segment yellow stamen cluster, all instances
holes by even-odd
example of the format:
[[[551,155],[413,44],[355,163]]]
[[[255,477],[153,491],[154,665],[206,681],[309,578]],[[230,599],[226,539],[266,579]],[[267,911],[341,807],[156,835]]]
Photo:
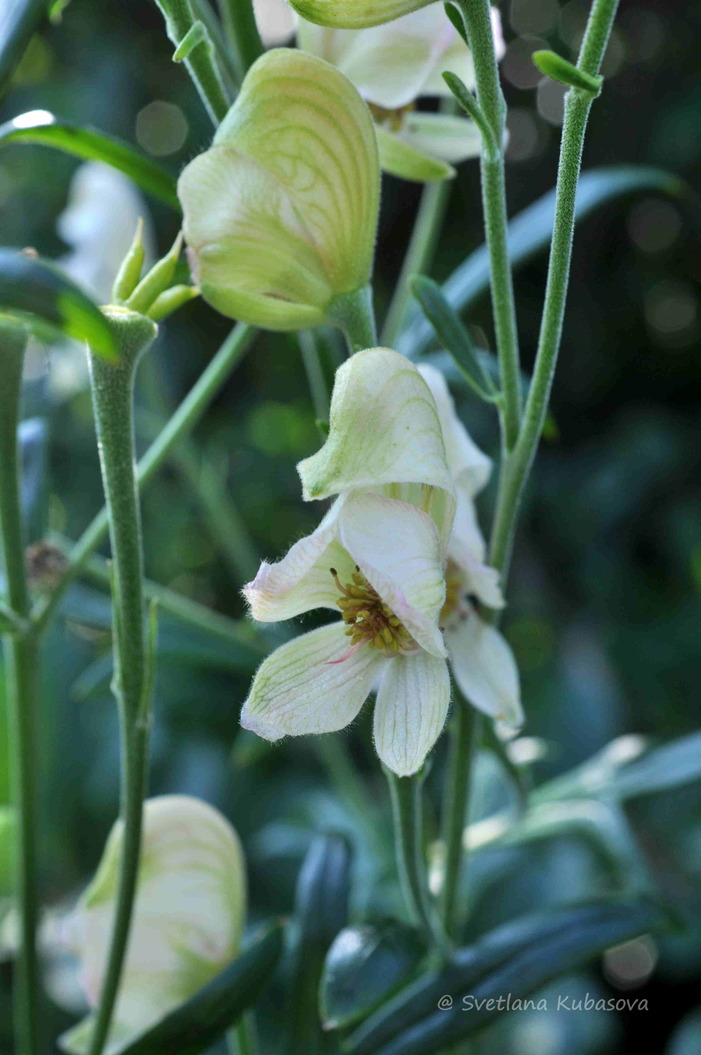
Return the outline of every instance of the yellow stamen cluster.
[[[440,615],[439,621],[442,625],[457,612],[462,597],[465,592],[463,573],[455,562],[449,558],[446,566],[445,577],[446,592],[445,599]]]
[[[336,568],[329,569],[340,594],[337,603],[347,627],[345,631],[353,646],[366,644],[370,647],[396,653],[414,648],[415,643],[406,628],[381,598],[357,567],[351,582],[344,585],[340,582]]]
[[[386,128],[392,132],[397,132],[401,130],[403,123],[405,114],[412,111],[415,108],[413,103],[407,105],[396,109],[387,109],[372,103],[367,103],[376,123]]]

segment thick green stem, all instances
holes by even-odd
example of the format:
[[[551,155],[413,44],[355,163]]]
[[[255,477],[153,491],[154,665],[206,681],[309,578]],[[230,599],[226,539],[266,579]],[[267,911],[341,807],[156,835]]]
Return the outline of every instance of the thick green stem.
[[[477,102],[493,133],[493,140],[484,141],[481,163],[482,192],[486,242],[489,254],[492,303],[503,395],[502,422],[505,448],[510,451],[517,441],[520,417],[520,367],[513,284],[509,258],[507,232],[508,228],[503,147],[506,108],[500,84],[491,21],[489,0],[458,0],[466,23],[474,65]]]
[[[342,330],[348,345],[349,355],[377,345],[377,333],[371,286],[367,286],[351,294],[339,295],[332,302],[328,310],[328,317]]]
[[[140,356],[156,336],[156,327],[150,320],[124,309],[111,308],[108,315],[120,354],[119,366],[111,366],[95,355],[90,358],[93,402],[112,553],[113,583],[113,608],[114,692],[119,710],[121,749],[120,817],[125,828],[110,949],[90,1046],[91,1055],[101,1055],[108,1037],[125,958],[138,879],[144,797],[146,793],[150,715],[150,679],[143,583],[143,552],[138,487],[136,475],[133,406],[134,377]]]
[[[389,307],[382,332],[381,341],[383,346],[394,347],[397,338],[405,322],[411,298],[410,279],[416,274],[426,273],[430,267],[440,235],[452,188],[452,180],[445,180],[429,184],[424,188],[411,237],[392,300]]]
[[[38,1050],[40,985],[36,946],[38,905],[36,850],[36,827],[35,664],[34,640],[31,636],[13,634],[4,636],[9,732],[9,759],[11,771],[13,800],[17,815],[15,858],[15,881],[20,933],[19,953],[15,965],[14,1002],[14,1027],[17,1055],[34,1055]],[[0,528],[7,605],[20,620],[28,616],[29,602],[26,578],[20,502],[18,430],[20,394],[26,335],[21,329],[2,327],[0,331]]]
[[[215,127],[221,122],[228,111],[230,104],[213,54],[207,43],[203,41],[191,50],[184,62],[190,76]],[[155,0],[166,21],[166,32],[176,50],[193,27],[194,19],[189,0]]]
[[[146,485],[169,457],[173,449],[184,436],[188,435],[199,421],[251,344],[256,332],[253,328],[240,324],[235,327],[214,358],[140,461],[137,472],[137,480],[140,490]],[[77,542],[71,554],[68,566],[60,582],[48,596],[38,603],[32,614],[33,623],[38,630],[44,627],[57,607],[65,591],[80,574],[92,554],[106,537],[108,530],[108,511],[104,509],[98,513]]]
[[[242,79],[250,67],[263,52],[263,46],[258,29],[255,17],[252,0],[219,0],[219,7],[223,23],[227,33],[233,52],[238,73]]]
[[[464,866],[463,836],[468,810],[475,749],[478,741],[480,721],[478,713],[458,695],[451,720],[449,756],[445,780],[442,823],[445,858],[444,863],[444,880],[439,901],[440,916],[447,934],[454,938],[457,926],[456,899],[461,870]]]
[[[411,921],[422,928],[430,945],[443,957],[449,956],[451,951],[450,942],[439,921],[430,897],[427,880],[423,841],[421,778],[416,775],[408,777],[400,777],[385,769],[390,789],[397,864],[400,881]]]
[[[531,469],[545,420],[559,351],[569,278],[575,218],[575,206],[585,132],[594,95],[571,87],[566,97],[556,195],[555,215],[544,306],[534,372],[524,413],[523,424],[516,447],[506,460],[501,476],[490,550],[490,562],[502,572],[502,584],[507,576],[520,500]],[[593,76],[598,74],[616,13],[618,0],[594,0],[577,64],[583,72]]]

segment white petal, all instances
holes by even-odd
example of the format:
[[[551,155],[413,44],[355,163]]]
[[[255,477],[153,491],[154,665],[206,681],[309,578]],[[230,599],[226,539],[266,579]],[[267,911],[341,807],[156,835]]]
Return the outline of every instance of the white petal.
[[[421,94],[448,97],[453,96],[442,77],[443,70],[448,70],[458,75],[469,89],[473,89],[475,84],[473,57],[456,32],[454,38],[442,57],[442,61],[433,71],[431,75],[424,84]],[[492,7],[491,12],[492,28],[494,35],[497,57],[498,61],[502,58],[506,50],[503,35],[500,13],[496,7]]]
[[[246,895],[244,861],[238,837],[228,821],[214,808],[192,797],[175,795],[158,797],[145,802],[144,829],[138,888],[130,940],[111,1040],[122,1040],[147,1028],[188,998],[226,966],[237,953],[244,920]],[[99,999],[110,941],[123,832],[121,821],[111,831],[97,874],[65,927],[81,963],[81,981],[90,1005],[94,1007]]]
[[[480,155],[482,147],[482,140],[479,131],[474,123],[466,118],[447,114],[413,112],[405,115],[401,132],[401,136],[406,144],[425,155],[453,164]]]
[[[387,348],[374,348],[356,354],[340,367],[336,374],[330,412],[329,438],[318,453],[298,464],[305,500],[320,499],[352,489],[364,489],[399,483],[421,483],[453,493],[453,486],[446,462],[442,432],[433,397],[416,367],[402,355]]]
[[[450,660],[455,680],[468,701],[480,711],[516,730],[523,724],[524,719],[520,697],[519,675],[511,649],[498,630],[480,619],[476,614],[470,614],[459,624],[446,632],[450,653]]]
[[[384,672],[374,711],[374,736],[377,753],[386,766],[399,776],[408,776],[419,769],[441,732],[447,715],[450,698],[450,679],[446,661],[422,653],[390,659]]]
[[[344,499],[340,499],[333,505],[314,532],[295,543],[282,560],[273,564],[263,562],[254,580],[244,587],[244,595],[250,606],[250,613],[255,620],[266,622],[284,620],[319,607],[336,609],[339,593],[331,573],[332,567],[337,570],[342,581],[347,582],[354,569],[353,563],[337,538],[337,517]]]
[[[428,515],[414,506],[376,494],[356,492],[348,496],[338,521],[342,543],[368,580],[422,648],[439,657],[447,655],[437,620],[445,599],[445,587],[441,544],[435,524]]]
[[[472,498],[483,489],[491,475],[492,460],[477,447],[456,412],[454,402],[443,375],[435,368],[427,364],[418,368],[433,395],[442,431],[448,467],[452,478],[458,486],[464,487],[467,494]]]
[[[241,725],[271,742],[285,736],[332,732],[344,728],[355,718],[371,689],[376,665],[383,661],[377,651],[364,646],[345,658],[349,650],[349,638],[344,634],[345,624],[340,622],[309,632],[280,647],[265,660],[256,674],[250,692],[241,714]]]

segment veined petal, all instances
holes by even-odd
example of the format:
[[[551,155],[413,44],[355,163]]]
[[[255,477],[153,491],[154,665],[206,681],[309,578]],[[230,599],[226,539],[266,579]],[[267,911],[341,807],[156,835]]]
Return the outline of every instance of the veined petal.
[[[225,314],[274,329],[290,329],[322,323],[332,298],[359,290],[368,283],[372,266],[379,199],[379,167],[372,118],[352,83],[329,64],[302,51],[282,48],[265,53],[249,70],[236,101],[217,130],[212,147],[191,162],[180,177],[178,189],[184,212],[184,229],[203,296]]]
[[[518,670],[510,647],[499,631],[473,613],[445,633],[450,653],[450,662],[456,682],[468,701],[479,710],[515,731],[520,728],[524,720],[521,702]]]
[[[419,769],[443,729],[450,701],[450,679],[446,661],[424,653],[398,657],[389,661],[383,675],[374,710],[374,736],[377,753],[386,766],[399,776],[409,776]]]
[[[412,112],[405,115],[401,135],[402,140],[409,146],[425,155],[440,159],[446,163],[456,163],[480,155],[482,147],[481,135],[476,125],[467,118],[454,115],[435,113]],[[382,149],[380,149],[380,158],[384,168]]]
[[[492,460],[479,449],[460,420],[456,412],[454,402],[443,375],[431,365],[421,365],[418,369],[429,388],[433,396],[441,426],[449,472],[458,489],[463,488],[466,495],[472,498],[483,489],[491,475]]]
[[[329,569],[336,568],[342,581],[349,581],[355,566],[338,539],[337,519],[345,498],[341,498],[335,502],[314,532],[295,543],[283,559],[273,564],[263,562],[254,580],[245,586],[243,592],[250,607],[250,613],[257,621],[270,622],[288,619],[319,607],[336,609],[339,592]]]
[[[446,58],[458,42],[461,56],[469,53],[439,4],[412,12],[379,27],[357,30],[323,28],[301,19],[298,32],[298,43],[303,49],[329,61],[348,77],[367,101],[386,110],[396,110],[407,106],[425,92],[425,85],[444,64]],[[447,85],[441,80],[444,95],[448,92]]]
[[[309,632],[283,645],[266,658],[256,674],[241,714],[241,725],[265,739],[275,741],[287,735],[315,734],[336,731],[345,727],[354,719],[371,690],[376,666],[385,661],[379,652],[364,646],[349,655],[349,642],[344,630],[345,623],[340,622]]]
[[[423,7],[434,0],[290,0],[291,6],[304,18],[319,25],[338,28],[359,29],[364,27],[375,26],[394,20],[407,13]]]
[[[148,799],[145,804],[143,843],[131,935],[110,1038],[112,1043],[142,1032],[192,995],[230,962],[238,950],[245,914],[246,893],[244,860],[238,837],[228,821],[210,805],[188,796],[173,795]],[[108,955],[124,829],[120,821],[112,829],[97,874],[64,927],[64,938],[81,960],[81,984],[92,1008],[98,1003]],[[70,1050],[81,1050],[81,1039],[88,1039],[90,1018],[65,1037]]]
[[[319,452],[298,464],[305,500],[322,499],[348,490],[373,488],[388,484],[417,483],[440,488],[453,495],[453,485],[448,468],[439,417],[430,391],[416,367],[403,356],[389,349],[377,348],[357,353],[340,367],[336,374],[331,404],[329,437]]]
[[[438,657],[445,657],[446,651],[437,621],[445,600],[445,586],[441,543],[435,524],[428,515],[414,506],[377,494],[355,492],[348,495],[338,521],[341,541],[368,581],[410,633],[421,648]]]
[[[407,135],[393,132],[380,125],[375,125],[380,163],[383,171],[398,178],[416,182],[435,182],[455,177],[455,171],[452,166],[432,153],[425,151]]]

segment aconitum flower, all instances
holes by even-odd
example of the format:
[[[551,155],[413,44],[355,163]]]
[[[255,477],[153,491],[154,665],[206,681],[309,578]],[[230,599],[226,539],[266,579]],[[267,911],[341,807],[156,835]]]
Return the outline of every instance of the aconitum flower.
[[[321,450],[298,465],[305,500],[319,499],[361,488],[391,495],[427,510],[435,521],[443,546],[446,598],[440,617],[453,673],[463,693],[475,707],[511,729],[523,723],[518,674],[510,648],[498,630],[479,616],[475,601],[494,609],[503,605],[497,572],[486,563],[486,546],[477,521],[474,498],[488,480],[491,462],[476,446],[457,416],[443,376],[430,367],[418,368],[394,350],[379,348],[357,353],[337,371],[331,405],[329,435]]]
[[[316,24],[327,27],[356,29],[375,26],[388,22],[433,3],[435,0],[290,0],[291,6],[303,17]]]
[[[260,666],[242,711],[242,725],[270,741],[292,735],[327,733],[342,729],[354,719],[375,687],[374,738],[379,758],[400,777],[417,772],[444,726],[450,699],[450,683],[439,619],[445,600],[442,544],[434,522],[424,510],[383,495],[355,491],[337,499],[315,532],[297,542],[279,563],[262,565],[256,577],[244,590],[253,618],[263,621],[285,620],[320,607],[340,611],[342,619],[302,635],[277,649]]]
[[[249,70],[237,99],[218,129],[211,148],[194,159],[182,173],[177,187],[184,214],[184,229],[195,279],[204,298],[222,314],[273,330],[291,330],[334,321],[334,303],[365,289],[371,276],[379,201],[380,172],[372,118],[354,86],[340,73],[321,59],[297,50],[280,48],[263,55]]]
[[[147,799],[144,809],[144,829],[137,893],[128,950],[110,1038],[112,1043],[121,1042],[144,1031],[183,1002],[225,968],[237,954],[244,924],[246,900],[245,867],[239,840],[232,826],[217,810],[195,798],[175,795]],[[65,926],[65,941],[79,957],[81,985],[91,1008],[99,1002],[109,947],[123,837],[123,824],[117,821],[109,837],[97,873]],[[68,1051],[83,1050],[92,1022],[90,1016],[62,1039]]]
[[[369,105],[375,121],[381,165],[387,172],[400,177],[422,181],[442,179],[455,175],[451,164],[480,154],[481,135],[472,120],[450,114],[425,112],[416,109],[416,101],[422,97],[450,98],[451,94],[441,74],[447,69],[458,75],[469,89],[474,87],[474,71],[471,53],[447,17],[442,4],[435,4],[374,28],[354,30],[324,27],[301,19],[298,29],[298,46],[333,64],[352,82]],[[492,18],[498,57],[503,56],[504,48],[499,12],[494,8]]]

